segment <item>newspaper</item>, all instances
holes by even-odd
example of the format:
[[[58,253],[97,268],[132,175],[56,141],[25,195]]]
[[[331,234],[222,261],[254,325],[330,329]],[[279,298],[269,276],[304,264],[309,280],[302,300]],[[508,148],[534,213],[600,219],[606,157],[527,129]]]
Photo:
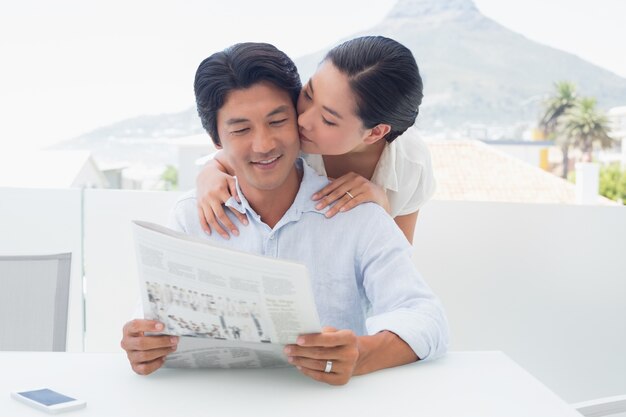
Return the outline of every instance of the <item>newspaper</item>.
[[[183,234],[152,223],[133,220],[133,229],[138,260],[139,281],[144,317],[162,322],[166,327],[160,334],[181,336],[177,350],[166,358],[165,367],[204,368],[250,368],[287,366],[288,362],[282,351],[285,344],[294,344],[299,334],[320,332],[321,328],[306,267],[298,263],[270,258],[216,246],[201,239]]]

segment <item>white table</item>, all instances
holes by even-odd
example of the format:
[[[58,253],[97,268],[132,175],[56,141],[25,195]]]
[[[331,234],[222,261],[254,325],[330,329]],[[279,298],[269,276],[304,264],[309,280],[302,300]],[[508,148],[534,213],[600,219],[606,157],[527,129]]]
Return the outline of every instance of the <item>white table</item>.
[[[346,386],[334,387],[313,381],[301,375],[294,368],[270,370],[184,370],[162,369],[149,376],[139,376],[132,372],[124,354],[51,353],[37,352],[0,352],[0,417],[42,416],[47,415],[9,398],[10,391],[36,389],[45,387],[87,401],[87,408],[66,413],[71,417],[104,416],[108,417],[145,416],[191,417],[196,416],[273,416],[304,417],[351,416],[498,417],[581,417],[572,408],[501,352],[454,352],[439,360],[409,365],[354,378]]]

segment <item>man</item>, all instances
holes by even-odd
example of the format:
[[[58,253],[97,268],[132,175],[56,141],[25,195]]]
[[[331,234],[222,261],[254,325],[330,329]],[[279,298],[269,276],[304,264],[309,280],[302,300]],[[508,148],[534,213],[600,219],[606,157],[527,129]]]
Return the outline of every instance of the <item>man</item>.
[[[295,65],[285,54],[270,45],[249,43],[235,45],[204,60],[196,73],[195,90],[198,109],[203,125],[227,159],[237,177],[237,192],[240,202],[232,197],[226,204],[249,216],[249,225],[241,229],[239,238],[227,240],[216,234],[209,236],[203,232],[198,217],[194,192],[180,199],[174,210],[171,225],[175,229],[232,248],[304,263],[310,272],[316,304],[322,325],[326,326],[320,334],[301,335],[296,344],[284,348],[289,361],[308,377],[332,384],[346,384],[352,376],[439,356],[447,349],[447,323],[440,303],[423,281],[411,260],[411,247],[393,221],[382,208],[374,204],[363,204],[350,211],[329,219],[324,216],[326,209],[318,210],[310,196],[329,181],[319,176],[298,157],[299,143],[295,105],[301,86]],[[162,366],[166,355],[175,350],[178,338],[168,336],[146,337],[142,332],[163,330],[162,324],[149,320],[134,320],[125,325],[122,347],[126,350],[133,369],[140,374],[149,374]]]

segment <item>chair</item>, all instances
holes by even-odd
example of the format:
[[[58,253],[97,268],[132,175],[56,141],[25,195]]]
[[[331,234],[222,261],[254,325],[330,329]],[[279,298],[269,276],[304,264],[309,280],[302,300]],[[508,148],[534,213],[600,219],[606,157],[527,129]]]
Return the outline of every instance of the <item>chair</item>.
[[[0,256],[0,351],[66,351],[66,345],[71,259],[71,253],[37,256]]]
[[[584,416],[587,417],[597,417],[608,416],[620,413],[626,413],[626,395],[619,396],[609,397],[573,404],[574,409]]]

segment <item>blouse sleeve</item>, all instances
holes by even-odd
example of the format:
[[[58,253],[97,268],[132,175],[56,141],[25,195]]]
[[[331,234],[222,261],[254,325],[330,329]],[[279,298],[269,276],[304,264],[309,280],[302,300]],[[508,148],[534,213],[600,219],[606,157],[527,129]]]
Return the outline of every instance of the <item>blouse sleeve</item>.
[[[417,137],[409,137],[407,138],[400,138],[412,143],[404,143],[400,151],[402,154],[396,159],[397,169],[401,171],[400,179],[401,183],[409,186],[403,192],[409,195],[406,201],[396,215],[400,216],[410,214],[417,211],[429,200],[433,197],[436,189],[436,184],[430,152],[425,142],[421,139]]]

